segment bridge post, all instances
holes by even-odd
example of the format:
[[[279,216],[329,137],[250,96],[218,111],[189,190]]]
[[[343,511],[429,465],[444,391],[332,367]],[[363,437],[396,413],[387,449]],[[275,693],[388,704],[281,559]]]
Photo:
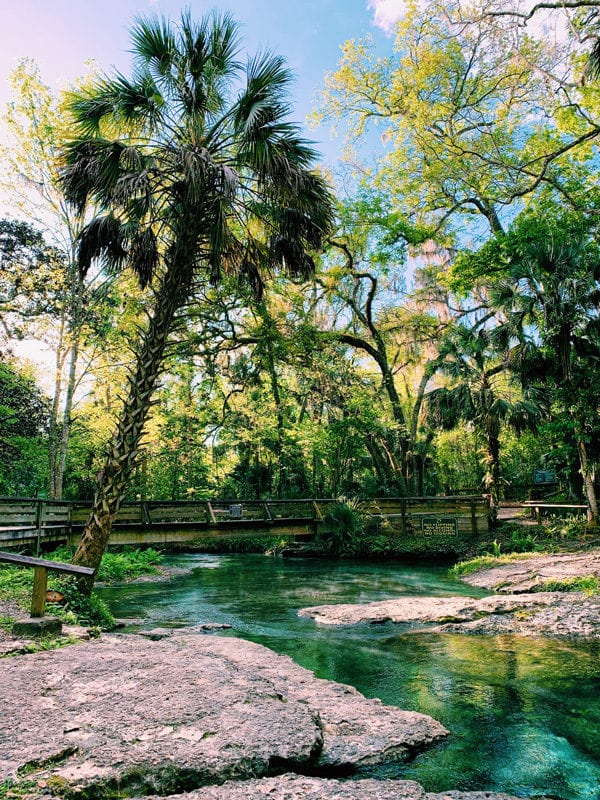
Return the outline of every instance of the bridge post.
[[[36,499],[35,529],[36,527],[36,556],[40,556],[41,546],[41,538],[44,514],[44,501],[40,499]]]
[[[470,503],[471,517],[471,524],[473,536],[476,536],[478,532],[477,518],[475,502],[472,498]]]
[[[210,501],[206,501],[206,505],[209,515],[210,521],[211,523],[215,523],[217,522],[212,505]]]

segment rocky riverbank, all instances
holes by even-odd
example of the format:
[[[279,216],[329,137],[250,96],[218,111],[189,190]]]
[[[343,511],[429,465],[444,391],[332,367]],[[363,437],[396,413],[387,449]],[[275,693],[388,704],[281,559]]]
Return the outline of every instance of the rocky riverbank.
[[[362,771],[408,760],[427,747],[442,747],[448,732],[433,718],[368,700],[351,687],[319,679],[287,658],[254,643],[210,634],[210,626],[182,631],[159,629],[141,635],[109,635],[58,650],[3,658],[0,673],[0,718],[9,722],[0,727],[0,779],[11,796],[40,800],[52,797],[112,800],[118,796],[167,797],[177,800],[237,800],[257,798],[297,800],[512,800],[502,793],[449,791],[429,794],[415,781],[375,780]],[[539,591],[548,581],[600,574],[600,552],[582,555],[538,557],[490,566],[466,577],[469,583],[497,593],[486,597],[405,597],[363,605],[320,606],[299,612],[322,624],[396,624],[409,631],[429,630],[466,633],[512,633],[535,636],[595,637],[600,635],[600,597]]]
[[[111,800],[119,796],[176,797],[180,800],[248,800],[255,798],[294,800],[512,800],[507,795],[488,792],[459,792],[427,793],[414,781],[360,779],[361,768],[407,760],[423,749],[440,743],[449,732],[428,716],[383,705],[379,700],[368,700],[351,687],[319,679],[287,658],[258,645],[233,638],[207,636],[195,631],[179,632],[153,642],[139,636],[111,635],[60,650],[4,659],[0,673],[0,718],[10,722],[0,727],[0,782],[5,781],[11,796],[35,798],[93,798]]]
[[[425,629],[438,632],[493,634],[510,634],[575,638],[600,638],[600,596],[589,596],[583,592],[539,591],[551,582],[591,576],[600,578],[600,551],[591,551],[583,554],[565,554],[528,557],[479,569],[464,578],[467,583],[498,593],[491,596],[477,599],[462,597],[405,597],[360,605],[328,605],[301,609],[299,614],[314,619],[317,623],[331,625],[380,624],[390,622],[415,632]]]
[[[4,659],[0,676],[0,718],[11,721],[0,728],[0,782],[26,775],[28,798],[52,795],[62,797],[171,796],[177,792],[193,790],[188,800],[207,798],[401,798],[415,800],[501,798],[505,796],[487,793],[427,794],[416,782],[360,780],[340,782],[335,776],[357,773],[364,767],[407,760],[423,749],[442,741],[449,732],[428,716],[383,705],[379,700],[368,700],[351,687],[318,679],[285,656],[277,655],[262,646],[232,638],[208,636],[188,630],[153,642],[139,636],[111,635],[60,650]]]

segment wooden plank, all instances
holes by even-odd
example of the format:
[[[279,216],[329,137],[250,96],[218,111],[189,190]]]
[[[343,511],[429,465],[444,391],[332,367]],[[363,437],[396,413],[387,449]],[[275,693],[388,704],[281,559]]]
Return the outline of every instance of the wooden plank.
[[[79,575],[93,575],[95,571],[91,568],[71,564],[15,554],[4,551],[0,551],[0,561],[8,563],[12,563],[20,566],[35,567],[43,567],[61,573]]]
[[[575,509],[586,510],[588,505],[582,504],[556,504],[540,503],[533,501],[527,501],[522,505],[528,509],[534,508],[547,509]]]

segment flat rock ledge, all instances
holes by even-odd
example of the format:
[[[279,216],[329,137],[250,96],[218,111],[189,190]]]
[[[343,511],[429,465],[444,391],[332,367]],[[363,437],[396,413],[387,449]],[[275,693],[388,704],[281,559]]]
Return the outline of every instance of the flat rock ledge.
[[[320,776],[349,774],[363,766],[404,760],[447,736],[445,728],[428,716],[383,705],[376,699],[368,700],[351,687],[315,678],[311,672],[259,645],[232,638],[180,633],[154,642],[139,636],[113,635],[58,650],[4,659],[0,673],[0,718],[6,721],[0,728],[0,780],[25,775],[40,788],[40,796],[112,798],[118,795],[170,795],[228,781],[236,782],[292,772]]]
[[[592,576],[600,579],[600,550],[592,550],[582,553],[567,553],[524,557],[516,560],[481,569],[463,578],[466,583],[486,589],[507,594],[537,592],[549,581],[566,580],[588,576]]]
[[[526,636],[544,636],[574,638],[594,638],[600,636],[600,597],[588,597],[582,593],[538,592],[534,594],[498,595],[475,599],[461,596],[443,597],[404,596],[399,598],[360,605],[344,604],[304,608],[299,611],[300,616],[312,618],[319,624],[330,625],[381,624],[389,622],[402,626],[408,631],[421,631],[425,629],[437,632],[491,634],[516,634]]]
[[[381,781],[370,779],[342,781],[332,779],[328,780],[291,774],[285,774],[277,777],[238,782],[228,782],[223,785],[208,787],[189,793],[172,797],[168,800],[251,800],[255,798],[267,798],[267,800],[470,800],[517,800],[507,795],[490,792],[470,792],[452,791],[440,793],[426,793],[418,783],[412,781],[388,780]]]

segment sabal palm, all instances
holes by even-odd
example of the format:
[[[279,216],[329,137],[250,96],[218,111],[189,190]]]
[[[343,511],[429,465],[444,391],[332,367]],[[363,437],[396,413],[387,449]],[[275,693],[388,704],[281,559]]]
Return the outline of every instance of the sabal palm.
[[[304,278],[314,269],[309,250],[320,247],[331,226],[333,202],[323,179],[310,170],[316,154],[287,119],[290,75],[282,59],[265,53],[249,60],[245,68],[238,60],[238,25],[228,16],[210,15],[196,23],[185,13],[177,25],[158,19],[140,20],[132,30],[134,67],[131,79],[119,74],[99,80],[91,90],[73,97],[72,106],[79,128],[79,137],[66,145],[62,182],[67,199],[81,212],[92,203],[97,213],[79,237],[79,263],[84,274],[98,257],[111,268],[131,267],[143,287],[156,281],[155,301],[129,384],[129,394],[100,479],[99,490],[75,559],[97,568],[139,448],[142,431],[177,312],[189,301],[198,278],[218,282],[222,272],[232,273],[249,282],[257,296],[261,294],[263,277],[277,268]]]
[[[510,269],[510,279],[499,284],[493,296],[494,303],[506,314],[512,334],[520,337],[521,370],[530,381],[541,377],[554,386],[559,402],[571,417],[588,507],[588,523],[598,525],[598,501],[596,493],[593,461],[588,452],[586,429],[595,423],[597,398],[596,365],[600,358],[600,324],[598,316],[600,301],[600,265],[596,243],[585,232],[565,226],[565,220],[559,219],[538,238],[528,242],[513,257]]]
[[[490,497],[490,514],[492,521],[496,519],[499,501],[500,475],[500,434],[502,425],[508,425],[518,431],[535,428],[546,409],[544,398],[535,387],[529,387],[526,397],[519,397],[515,384],[516,376],[508,370],[509,352],[499,352],[494,341],[494,331],[483,327],[470,328],[462,324],[457,324],[448,331],[441,349],[441,371],[450,378],[452,386],[434,389],[426,397],[428,413],[432,423],[446,429],[454,428],[462,422],[470,423],[485,440],[485,485]]]

